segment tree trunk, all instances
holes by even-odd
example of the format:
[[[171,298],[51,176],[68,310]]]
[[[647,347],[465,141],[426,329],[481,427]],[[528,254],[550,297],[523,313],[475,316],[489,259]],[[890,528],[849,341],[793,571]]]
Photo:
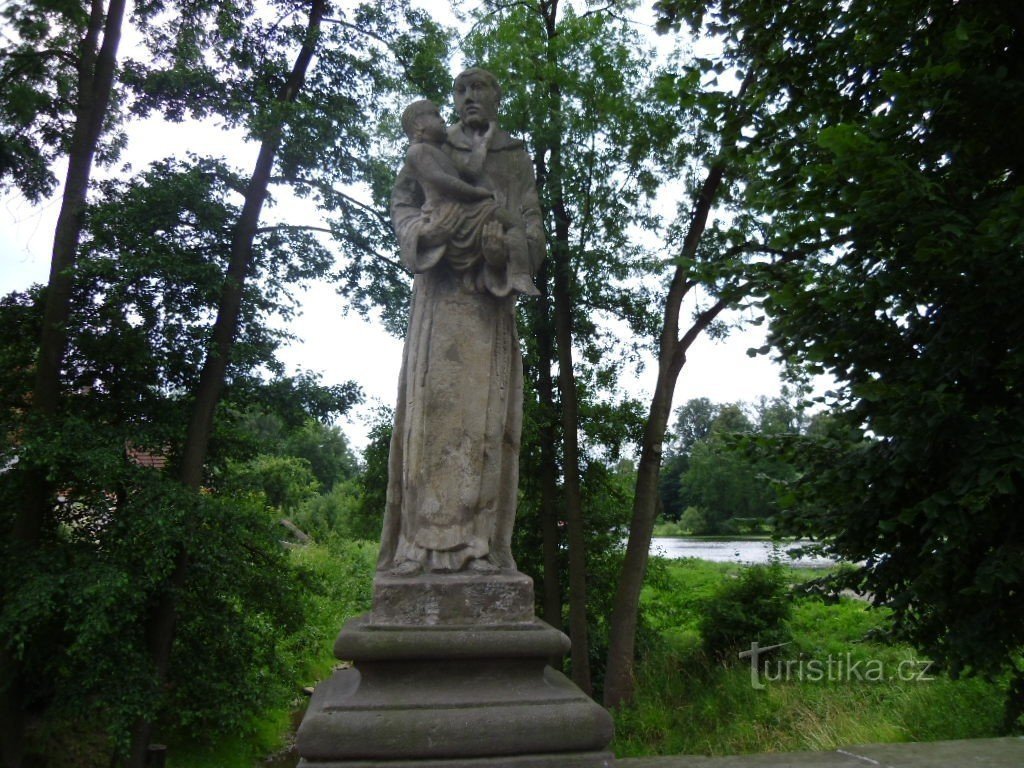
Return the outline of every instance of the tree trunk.
[[[557,413],[551,369],[554,354],[552,336],[549,322],[550,312],[550,300],[548,295],[547,266],[545,262],[536,280],[543,295],[537,298],[534,326],[538,360],[537,388],[541,414],[540,436],[540,518],[542,538],[543,573],[543,619],[556,629],[562,630],[562,593],[560,583],[559,531],[558,526],[560,508],[557,481],[557,459],[555,447],[558,439],[558,431],[556,425]]]
[[[677,267],[666,301],[658,364],[658,376],[643,437],[627,549],[613,604],[603,703],[611,709],[633,699],[635,688],[633,663],[640,594],[643,586],[658,501],[658,489],[665,431],[669,420],[675,387],[689,348],[696,339],[730,303],[722,298],[698,316],[682,338],[678,338],[679,318],[683,299],[695,283],[688,280],[682,267]],[[712,204],[724,178],[724,167],[719,163],[712,166],[698,196],[683,249],[683,260],[692,259],[705,228]]]
[[[645,427],[638,466],[632,518],[626,552],[613,604],[603,702],[606,707],[611,708],[631,699],[634,691],[633,660],[640,594],[642,590],[655,518],[662,450],[676,379],[665,371],[660,371]]]
[[[78,94],[62,202],[55,231],[31,405],[36,426],[42,426],[56,414],[61,390],[61,370],[67,346],[67,328],[73,283],[73,275],[93,161],[108,109],[113,86],[117,55],[127,0],[111,0],[105,12],[102,0],[93,0],[88,25],[78,48]],[[5,651],[0,654],[0,679],[6,682],[0,694],[0,735],[5,768],[20,768],[23,764],[23,684],[21,672],[13,656]],[[23,503],[16,512],[11,537],[16,551],[29,552],[37,546],[50,510],[52,491],[45,467],[29,466],[24,469],[25,494]]]
[[[552,259],[555,338],[559,368],[558,381],[562,421],[564,501],[569,553],[569,621],[573,680],[588,696],[592,691],[589,657],[586,592],[586,558],[580,482],[578,441],[578,395],[573,365],[572,350],[573,339],[570,249],[569,236],[571,223],[564,203],[561,123],[562,101],[561,89],[557,82],[549,82],[548,92],[550,103],[550,119],[555,129],[551,131],[550,154],[550,171],[547,181],[550,202],[555,221],[555,231],[550,250]],[[558,61],[553,43],[558,34],[557,23],[558,0],[541,4],[548,44],[547,57],[553,72],[557,71]]]
[[[252,263],[252,249],[275,158],[283,136],[283,124],[279,121],[268,128],[263,138],[254,170],[246,190],[243,208],[232,238],[230,257],[209,347],[196,390],[178,476],[183,485],[196,491],[200,489],[214,421],[215,411],[220,399],[240,317],[245,284]],[[176,595],[185,585],[189,561],[188,551],[182,545],[175,559],[175,569],[151,613],[147,629],[155,678],[160,686],[166,681],[176,624]],[[282,104],[294,101],[302,86],[316,47],[320,26],[326,7],[326,0],[312,0],[305,38],[288,79],[275,99]],[[152,730],[152,720],[141,717],[134,728],[127,768],[143,768]]]
[[[664,440],[676,384],[690,346],[737,297],[723,295],[710,307],[699,314],[683,336],[679,336],[679,322],[683,299],[697,283],[688,277],[683,266],[677,266],[666,299],[659,347],[658,376],[643,437],[628,544],[620,578],[613,603],[603,703],[610,709],[631,701],[635,694],[634,658],[640,594],[642,590],[658,503],[658,489]],[[739,88],[722,130],[721,154],[709,164],[708,173],[695,199],[688,229],[681,251],[680,263],[693,262],[706,227],[711,209],[725,178],[727,153],[739,137],[745,112],[744,100],[756,77],[756,68],[751,66]]]
[[[586,553],[579,465],[578,432],[578,395],[574,373],[572,351],[572,299],[570,293],[568,225],[564,210],[557,211],[561,204],[556,206],[556,236],[552,248],[555,263],[554,287],[554,309],[559,370],[558,381],[562,414],[563,462],[565,509],[569,555],[569,617],[573,681],[589,696],[592,691],[589,657],[586,592]]]

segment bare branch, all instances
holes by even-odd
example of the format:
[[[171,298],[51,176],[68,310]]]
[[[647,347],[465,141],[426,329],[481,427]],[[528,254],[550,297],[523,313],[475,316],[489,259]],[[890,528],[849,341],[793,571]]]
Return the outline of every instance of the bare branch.
[[[324,193],[341,198],[352,205],[372,215],[383,223],[390,224],[390,218],[388,214],[351,196],[326,183],[312,179],[292,177],[278,176],[271,179],[271,183],[297,184],[304,185],[317,189]]]
[[[778,249],[756,241],[749,241],[733,246],[724,252],[723,256],[728,258],[744,253],[763,253],[779,257],[779,263],[790,262],[807,256],[811,254],[834,246],[842,242],[846,238],[836,237],[820,242],[809,244],[803,247],[790,250]]]
[[[283,230],[318,232],[328,234],[337,239],[344,239],[338,231],[332,228],[313,225],[279,224],[260,227],[256,230],[258,234],[263,234]],[[345,242],[358,248],[367,254],[385,263],[397,273],[405,275],[406,271],[403,266],[392,258],[364,244],[345,239]]]

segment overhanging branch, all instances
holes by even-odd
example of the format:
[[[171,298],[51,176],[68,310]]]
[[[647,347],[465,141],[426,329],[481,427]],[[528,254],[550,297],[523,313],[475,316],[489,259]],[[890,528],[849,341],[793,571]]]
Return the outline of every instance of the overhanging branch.
[[[376,208],[361,201],[341,191],[327,183],[311,179],[282,176],[271,177],[270,182],[276,184],[295,184],[308,186],[317,189],[323,193],[340,198],[355,207],[373,216],[385,224],[390,224],[390,216]]]
[[[305,231],[326,233],[337,239],[343,239],[341,235],[337,230],[327,227],[312,225],[279,224],[260,227],[256,231],[260,234],[282,230]],[[381,261],[390,267],[397,273],[405,275],[407,271],[400,263],[376,250],[362,243],[349,240],[343,240],[348,244]]]

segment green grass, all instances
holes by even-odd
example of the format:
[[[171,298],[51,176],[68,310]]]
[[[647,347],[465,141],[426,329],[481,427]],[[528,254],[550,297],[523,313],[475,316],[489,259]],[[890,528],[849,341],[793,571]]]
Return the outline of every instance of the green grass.
[[[915,657],[912,649],[872,639],[872,631],[885,626],[886,614],[854,599],[832,604],[797,596],[788,629],[792,642],[771,659],[793,662],[832,658],[880,664],[886,680],[765,680],[763,691],[752,688],[749,661],[713,663],[704,656],[698,626],[703,607],[729,579],[735,579],[745,566],[691,560],[653,561],[643,598],[645,620],[656,640],[646,648],[638,669],[639,695],[634,705],[616,713],[616,739],[612,746],[618,756],[689,754],[714,755],[832,749],[856,743],[989,737],[1000,734],[1004,690],[998,685],[975,679],[955,681],[936,673],[930,681],[902,681],[895,678],[900,664]],[[299,636],[281,638],[299,671],[294,699],[263,715],[248,732],[228,735],[212,747],[172,740],[168,768],[254,768],[285,745],[305,701],[298,689],[327,677],[335,661],[331,653],[332,641],[345,619],[369,609],[375,544],[337,544],[305,547],[293,553],[297,565],[306,569],[314,586],[308,609],[311,621]],[[789,568],[786,575],[794,586],[823,572]]]
[[[885,627],[886,614],[854,599],[828,605],[812,598],[797,598],[788,628],[793,642],[767,658],[775,680],[758,679],[765,689],[753,688],[749,660],[714,663],[703,655],[697,626],[702,602],[711,598],[721,583],[736,576],[739,566],[680,560],[655,570],[654,583],[642,594],[647,615],[662,639],[648,650],[638,669],[638,698],[632,706],[616,713],[616,739],[612,746],[618,756],[686,754],[714,755],[832,749],[859,743],[991,737],[1000,734],[1005,691],[1000,685],[976,679],[954,680],[934,672],[931,680],[898,679],[917,675],[923,668],[912,648],[872,640],[871,631]],[[809,578],[806,573],[791,568],[793,583]],[[810,661],[821,664],[821,678],[815,680]],[[785,661],[790,662],[790,675],[785,675]],[[829,675],[828,658],[835,662]]]
[[[227,734],[212,745],[201,745],[185,743],[172,743],[168,751],[167,768],[252,768],[263,763],[266,756],[278,751],[284,746],[292,726],[292,716],[289,708],[280,708],[268,712],[245,733]]]

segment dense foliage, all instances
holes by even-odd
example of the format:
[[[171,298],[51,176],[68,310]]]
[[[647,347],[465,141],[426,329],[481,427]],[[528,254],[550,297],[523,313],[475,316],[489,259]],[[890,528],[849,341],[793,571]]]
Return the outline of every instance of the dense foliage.
[[[838,383],[826,400],[834,410],[829,429],[815,439],[787,441],[787,451],[803,472],[789,490],[788,530],[825,539],[834,551],[864,567],[842,578],[892,609],[896,630],[952,669],[992,674],[1019,667],[1024,640],[1024,525],[1020,513],[1024,480],[1021,315],[1017,307],[1024,262],[1021,120],[1024,89],[1024,17],[1014,1],[943,3],[925,0],[884,3],[660,3],[666,18],[701,25],[722,39],[724,64],[771,70],[787,78],[788,94],[776,102],[771,119],[788,127],[788,138],[774,149],[776,165],[746,196],[752,209],[772,216],[769,227],[779,248],[792,247],[810,228],[835,240],[828,257],[788,263],[783,281],[769,286],[764,306],[771,319],[771,339],[785,359],[813,373],[829,373]],[[1008,718],[1019,717],[1024,684],[1019,677]]]
[[[735,579],[726,582],[709,598],[698,624],[704,651],[712,658],[732,661],[740,651],[749,650],[751,642],[758,642],[762,647],[783,642],[789,638],[786,623],[792,613],[792,599],[786,571],[779,563],[764,566],[753,566],[746,569]]]
[[[373,279],[360,263],[389,270],[386,260],[362,259],[390,236],[374,206],[388,186],[371,145],[385,155],[396,92],[436,81],[445,49],[444,30],[402,2],[340,9],[325,23],[326,2],[282,3],[276,8],[230,3],[142,4],[130,18],[123,2],[94,3],[89,14],[73,4],[11,4],[3,13],[13,45],[0,56],[4,87],[0,110],[0,181],[36,198],[51,189],[55,179],[40,170],[66,152],[71,161],[48,286],[5,298],[2,308],[4,375],[2,525],[0,740],[5,764],[65,759],[53,738],[74,717],[99,745],[92,763],[141,765],[152,734],[180,729],[197,738],[247,727],[251,717],[294,685],[294,666],[282,655],[279,632],[293,632],[305,621],[301,574],[286,559],[277,522],[327,488],[333,492],[352,480],[357,465],[332,422],[360,397],[353,384],[323,386],[314,374],[286,375],[274,352],[287,336],[270,321],[291,314],[295,285],[330,275],[336,256],[309,226],[259,225],[270,187],[288,185],[340,223],[317,228],[344,243],[346,288],[357,302],[367,285],[401,300],[405,282],[391,270],[391,280]],[[259,146],[253,171],[245,176],[218,159],[185,154],[90,184],[91,164],[120,146],[108,128],[130,114],[135,118],[159,111],[169,120],[215,116]],[[117,43],[127,22],[140,42],[141,60],[118,62]],[[364,182],[368,203],[342,193],[341,185]],[[17,87],[19,72],[37,93]]]
[[[752,456],[736,449],[738,443],[744,440],[802,433],[810,421],[783,396],[772,400],[764,398],[758,403],[715,404],[706,398],[691,400],[678,408],[673,429],[674,438],[667,451],[659,487],[663,520],[680,523],[686,532],[697,534],[741,533],[767,530],[776,508],[776,495],[771,484],[791,480],[794,467],[777,457]]]
[[[932,666],[910,645],[894,644],[882,638],[887,624],[887,612],[848,598],[829,602],[801,595],[800,586],[814,576],[799,569],[781,569],[789,616],[778,633],[772,631],[760,640],[761,648],[787,637],[789,644],[759,656],[760,675],[753,679],[750,658],[707,656],[702,630],[725,584],[733,585],[748,577],[745,567],[697,560],[655,561],[655,573],[644,593],[645,612],[658,633],[658,643],[647,647],[638,667],[638,696],[633,705],[616,710],[616,738],[612,745],[618,758],[648,755],[744,755],[754,752],[827,752],[857,744],[903,741],[933,741],[991,737],[1000,735],[1005,684],[975,679],[954,680]],[[738,640],[749,653],[750,636]]]
[[[55,420],[39,426],[26,418],[27,378],[19,375],[32,360],[26,341],[38,335],[38,293],[7,297],[1,323],[10,333],[3,354],[23,360],[12,369],[4,394],[3,431],[18,438],[6,446],[2,509],[7,526],[22,494],[17,464],[28,460],[46,465],[61,489],[43,538],[36,550],[24,551],[5,541],[3,635],[34,685],[26,706],[39,718],[32,742],[39,751],[71,718],[91,724],[91,737],[106,733],[115,749],[126,743],[128,726],[140,716],[163,716],[163,722],[201,734],[245,726],[252,714],[283,695],[293,673],[280,655],[278,628],[297,631],[304,619],[300,576],[287,562],[266,503],[287,507],[286,494],[262,486],[258,498],[236,492],[246,488],[232,462],[255,460],[237,413],[272,408],[276,397],[291,404],[276,420],[330,418],[345,411],[359,394],[352,386],[324,387],[312,377],[290,379],[279,374],[269,385],[258,367],[274,364],[275,335],[267,330],[265,317],[279,306],[263,298],[250,302],[210,459],[207,492],[195,494],[172,476],[208,320],[215,301],[224,233],[233,213],[210,189],[231,179],[219,165],[180,168],[162,164],[129,183],[105,186],[106,200],[92,209],[75,280],[65,373],[65,406]],[[176,596],[180,615],[167,695],[157,695],[144,628],[153,602],[183,545],[191,554],[190,576]],[[278,294],[288,274],[315,275],[325,263],[282,250],[259,264],[264,297]],[[308,420],[292,432],[291,441],[299,451]]]

